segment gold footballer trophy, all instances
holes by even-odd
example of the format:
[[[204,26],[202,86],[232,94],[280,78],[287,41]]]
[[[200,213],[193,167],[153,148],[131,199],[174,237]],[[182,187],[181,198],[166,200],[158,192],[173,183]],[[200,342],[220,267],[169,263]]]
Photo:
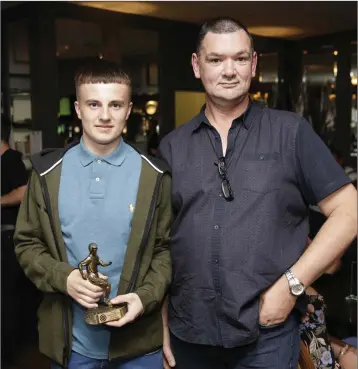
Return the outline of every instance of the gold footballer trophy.
[[[77,265],[83,279],[87,279],[91,283],[104,289],[103,301],[99,301],[99,306],[96,308],[86,310],[84,317],[86,324],[95,325],[103,324],[107,322],[119,320],[127,313],[127,303],[115,305],[111,304],[109,297],[111,290],[111,284],[105,279],[98,276],[98,266],[106,267],[112,264],[112,262],[104,263],[99,257],[97,253],[98,247],[94,242],[88,245],[89,251],[89,255]],[[83,270],[85,266],[87,274],[84,274]]]

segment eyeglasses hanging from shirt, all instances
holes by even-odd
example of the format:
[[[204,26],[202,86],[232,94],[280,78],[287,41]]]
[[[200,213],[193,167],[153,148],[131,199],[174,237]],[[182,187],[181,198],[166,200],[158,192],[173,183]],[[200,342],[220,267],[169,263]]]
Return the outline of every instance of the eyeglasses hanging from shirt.
[[[225,160],[225,157],[221,157],[219,158],[218,169],[219,173],[222,179],[221,187],[224,198],[228,201],[232,201],[234,199],[234,195],[229,181],[227,177],[227,168]]]

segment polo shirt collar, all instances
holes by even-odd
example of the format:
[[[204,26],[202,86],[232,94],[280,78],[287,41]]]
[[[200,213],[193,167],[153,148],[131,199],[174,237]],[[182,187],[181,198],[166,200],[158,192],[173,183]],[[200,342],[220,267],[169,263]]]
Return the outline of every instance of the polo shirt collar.
[[[95,160],[102,160],[106,162],[111,165],[120,166],[124,161],[127,155],[128,150],[128,146],[121,137],[120,142],[116,149],[111,153],[107,155],[103,156],[98,156],[89,151],[86,147],[83,141],[83,136],[80,141],[79,149],[80,161],[83,166],[87,166]]]

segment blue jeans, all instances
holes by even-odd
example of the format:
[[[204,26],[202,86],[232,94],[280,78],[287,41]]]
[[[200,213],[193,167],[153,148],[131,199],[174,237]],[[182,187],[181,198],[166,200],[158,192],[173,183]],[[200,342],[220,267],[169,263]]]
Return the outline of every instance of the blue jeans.
[[[227,348],[194,344],[183,341],[171,334],[171,343],[176,363],[175,369],[277,369],[297,369],[300,347],[300,340],[298,328],[299,321],[297,317],[290,315],[286,322],[275,326],[267,327],[260,327],[260,333],[256,342],[241,347],[231,348]]]
[[[162,350],[159,350],[149,354],[132,359],[120,361],[110,362],[107,360],[95,359],[86,357],[79,354],[75,352],[72,352],[68,365],[68,369],[163,369]],[[59,365],[53,362],[50,369],[62,369]]]

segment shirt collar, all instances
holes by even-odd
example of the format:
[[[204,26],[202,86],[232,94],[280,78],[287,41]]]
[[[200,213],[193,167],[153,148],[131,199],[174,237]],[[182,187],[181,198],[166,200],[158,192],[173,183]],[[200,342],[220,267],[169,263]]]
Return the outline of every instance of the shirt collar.
[[[249,129],[251,122],[248,118],[250,110],[251,110],[252,102],[250,98],[249,103],[247,109],[238,117],[233,120],[232,125],[237,125],[242,123],[245,128]],[[205,125],[211,126],[211,124],[205,114],[205,110],[206,104],[204,104],[201,109],[199,114],[195,117],[195,124],[193,128],[193,132],[196,131],[204,125],[207,124]]]
[[[106,162],[111,165],[120,166],[126,158],[128,145],[124,142],[121,137],[120,142],[116,149],[111,153],[107,155],[103,156],[98,156],[89,151],[85,146],[84,141],[83,143],[83,136],[80,141],[79,150],[80,160],[83,166],[87,166],[95,160],[102,160]]]

